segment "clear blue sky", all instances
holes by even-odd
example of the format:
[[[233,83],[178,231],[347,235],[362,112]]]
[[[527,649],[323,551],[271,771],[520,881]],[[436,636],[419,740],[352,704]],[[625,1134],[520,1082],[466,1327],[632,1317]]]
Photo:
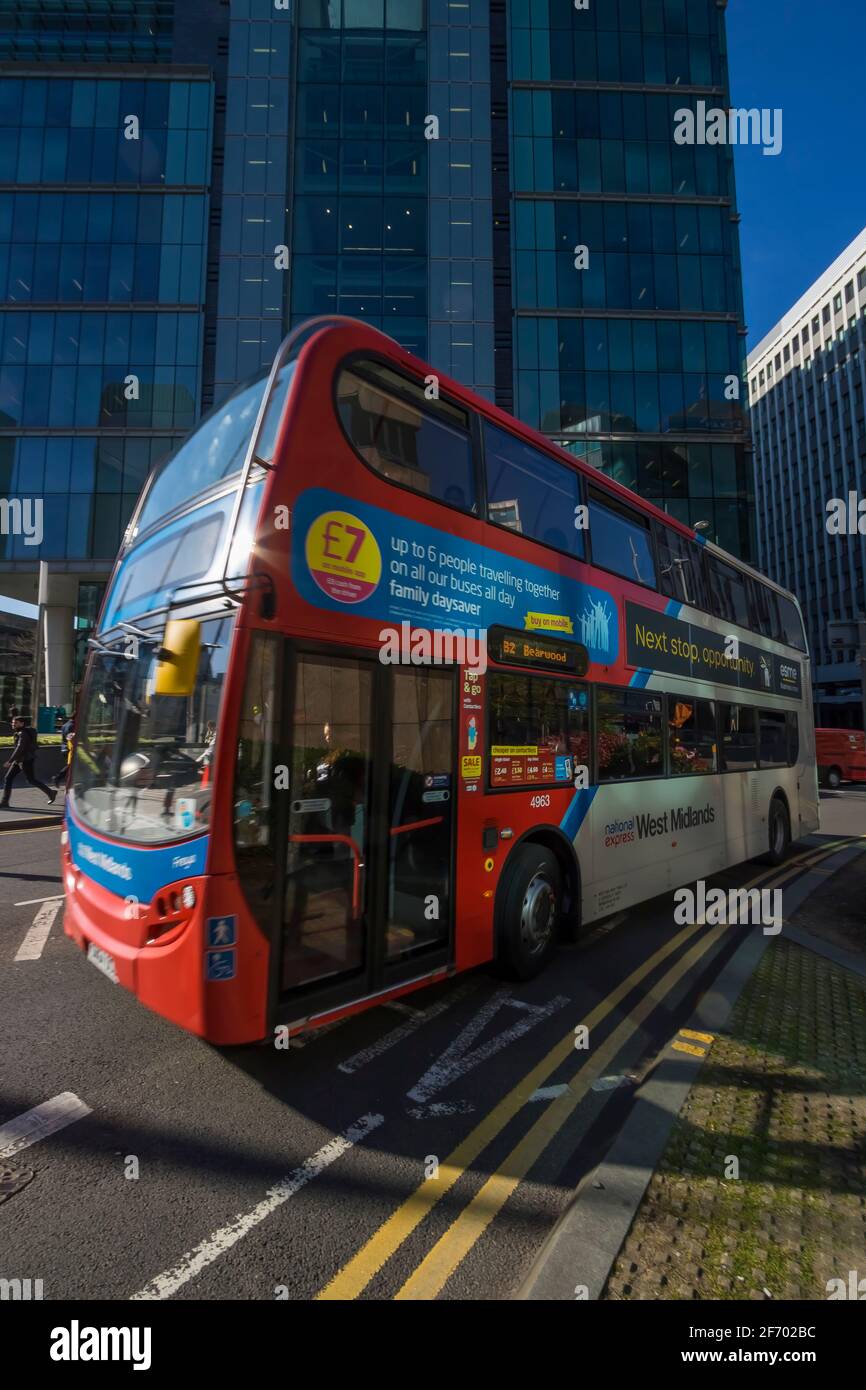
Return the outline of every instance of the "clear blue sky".
[[[764,156],[759,147],[737,147],[735,153],[746,315],[751,349],[866,224],[866,0],[728,0],[727,21],[731,98],[733,106],[783,109],[783,149],[777,157]]]

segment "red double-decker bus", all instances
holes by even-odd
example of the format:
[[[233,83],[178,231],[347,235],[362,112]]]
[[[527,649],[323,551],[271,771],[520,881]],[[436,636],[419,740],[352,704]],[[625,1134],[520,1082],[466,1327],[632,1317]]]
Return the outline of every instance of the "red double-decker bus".
[[[64,838],[65,928],[98,968],[160,1014],[220,1045],[313,1027],[487,961],[522,979],[537,973],[578,926],[754,854],[781,860],[791,839],[818,825],[810,671],[795,599],[658,510],[356,321],[313,320],[289,336],[270,371],[242,386],[209,416],[147,483],[123,542],[91,650],[80,708]]]

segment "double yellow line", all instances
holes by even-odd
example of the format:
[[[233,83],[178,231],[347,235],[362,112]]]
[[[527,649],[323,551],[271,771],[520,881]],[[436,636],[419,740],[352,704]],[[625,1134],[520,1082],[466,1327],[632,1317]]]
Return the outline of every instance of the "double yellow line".
[[[27,834],[38,833],[46,833],[63,829],[63,822],[60,820],[50,826],[38,827],[30,827],[16,828],[8,830],[4,828],[0,834],[0,843],[2,843],[2,835],[9,835]]]
[[[562,1094],[555,1099],[470,1200],[395,1295],[398,1300],[433,1300],[588,1092],[631,1035],[691,968],[715,946],[727,925],[719,923],[695,941],[581,1065]],[[341,1300],[356,1298],[443,1197],[457,1184],[474,1162],[514,1118],[530,1098],[575,1051],[575,1032],[572,1028],[488,1114],[439,1166],[437,1177],[423,1181],[318,1295],[318,1299]],[[684,928],[638,967],[581,1021],[588,1030],[599,1027],[635,988],[706,925],[702,921]],[[763,871],[743,886],[750,889],[778,874],[774,888],[849,843],[849,838],[834,841],[796,857],[786,865]]]

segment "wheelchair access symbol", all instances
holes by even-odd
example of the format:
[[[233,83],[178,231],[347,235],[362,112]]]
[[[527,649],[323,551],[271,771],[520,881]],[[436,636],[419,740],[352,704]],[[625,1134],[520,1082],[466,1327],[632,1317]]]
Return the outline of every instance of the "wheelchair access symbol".
[[[206,979],[211,982],[231,980],[236,977],[236,963],[237,953],[234,949],[222,951],[207,951],[206,956]]]

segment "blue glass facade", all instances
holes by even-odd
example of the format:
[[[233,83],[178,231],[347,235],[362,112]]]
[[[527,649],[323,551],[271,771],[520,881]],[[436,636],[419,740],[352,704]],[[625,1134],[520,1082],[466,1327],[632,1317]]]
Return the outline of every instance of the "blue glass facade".
[[[175,0],[91,0],[76,0],[75,4],[38,0],[22,3],[18,0],[0,0],[0,61],[21,61],[158,62],[170,59]]]
[[[577,11],[572,0],[282,0],[238,0],[206,11],[189,0],[84,0],[74,8],[0,1],[0,494],[49,498],[42,548],[0,536],[0,567],[44,559],[108,565],[145,474],[210,405],[270,360],[287,328],[313,314],[336,312],[368,319],[414,351],[688,521],[733,550],[751,556],[751,489],[742,401],[730,398],[730,378],[743,372],[743,337],[737,222],[730,148],[675,143],[675,113],[698,102],[727,105],[724,11],[712,0],[610,0]],[[129,115],[138,118],[139,139],[124,138]]]
[[[221,172],[221,221],[218,263],[214,266],[217,285],[215,341],[214,400],[223,399],[237,383],[271,361],[283,336],[286,319],[286,272],[276,268],[275,247],[286,244],[289,197],[288,168],[291,123],[290,78],[295,49],[291,11],[276,9],[273,0],[239,0],[231,7],[223,166]]]
[[[0,536],[0,560],[111,560],[148,470],[192,426],[199,412],[214,87],[209,77],[63,76],[0,74],[0,383],[0,495],[43,498],[44,535],[40,546],[25,545],[25,536]]]
[[[427,353],[428,255],[428,142],[425,138],[427,45],[421,0],[390,0],[366,5],[349,0],[325,6],[310,0],[300,6],[293,175],[291,314],[295,323],[315,313],[336,312],[366,319],[421,356]]]
[[[618,0],[577,11],[571,0],[508,0],[510,297],[513,307],[497,316],[497,342],[507,317],[512,321],[514,412],[689,524],[704,523],[703,533],[744,558],[754,559],[753,498],[744,387],[744,329],[732,152],[730,145],[680,144],[675,138],[679,112],[728,106],[724,8],[709,0]]]
[[[428,111],[439,115],[440,139],[430,143],[430,195],[429,200],[430,258],[429,355],[434,364],[489,398],[494,396],[493,187],[491,112],[491,6],[484,0],[456,4],[443,0],[429,0],[429,50]]]
[[[335,312],[364,319],[488,396],[494,389],[489,6],[486,0],[301,0],[293,13],[275,8],[271,0],[240,0],[232,8],[220,251],[215,393],[223,397],[238,380],[270,360],[285,328],[314,314]]]

